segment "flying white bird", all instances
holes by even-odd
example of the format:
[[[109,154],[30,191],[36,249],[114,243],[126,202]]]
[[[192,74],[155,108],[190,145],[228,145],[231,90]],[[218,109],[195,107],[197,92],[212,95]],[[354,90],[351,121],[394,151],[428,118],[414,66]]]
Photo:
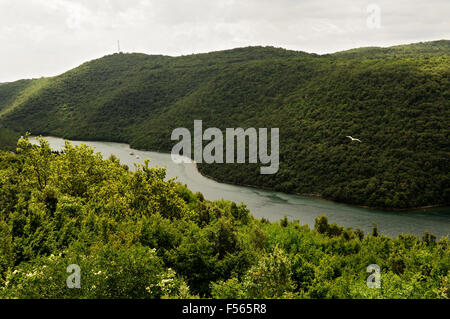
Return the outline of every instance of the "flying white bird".
[[[361,140],[357,139],[358,138],[354,138],[351,136],[345,136],[351,139],[351,141],[357,141],[361,143]]]

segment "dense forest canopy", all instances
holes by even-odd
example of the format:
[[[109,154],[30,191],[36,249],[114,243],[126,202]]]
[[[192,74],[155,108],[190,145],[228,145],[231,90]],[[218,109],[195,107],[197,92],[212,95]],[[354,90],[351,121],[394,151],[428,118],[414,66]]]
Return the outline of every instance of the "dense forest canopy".
[[[19,135],[18,133],[14,131],[0,126],[0,149],[5,150],[14,151],[16,147],[17,140],[19,139]]]
[[[223,181],[265,187],[279,191],[306,194],[317,194],[333,200],[374,207],[405,208],[450,204],[449,87],[450,41],[444,40],[386,48],[360,48],[333,54],[319,55],[268,47],[252,47],[202,54],[174,57],[139,54],[113,54],[84,64],[57,77],[14,82],[0,85],[0,124],[23,134],[27,131],[37,134],[52,135],[75,139],[127,142],[134,148],[169,151],[173,145],[170,136],[173,129],[179,127],[192,128],[195,119],[202,119],[204,127],[232,128],[241,127],[280,127],[280,169],[276,175],[260,175],[259,165],[225,164],[199,165],[200,172]],[[347,134],[361,139],[362,143],[351,143]]]
[[[437,241],[433,234],[425,233],[422,239],[409,235],[401,235],[394,239],[379,235],[375,226],[371,234],[329,223],[324,215],[318,218],[314,229],[286,219],[276,223],[255,219],[245,206],[222,200],[212,202],[173,180],[165,180],[165,169],[150,167],[148,162],[132,171],[114,156],[106,159],[85,145],[73,146],[68,142],[62,152],[52,152],[47,141],[41,138],[39,146],[31,144],[25,137],[19,141],[16,153],[0,152],[0,298],[266,298],[449,298],[450,248],[447,236]],[[369,288],[366,283],[368,265],[377,264],[381,270],[381,289]],[[76,264],[81,269],[81,288],[67,289],[67,266]]]

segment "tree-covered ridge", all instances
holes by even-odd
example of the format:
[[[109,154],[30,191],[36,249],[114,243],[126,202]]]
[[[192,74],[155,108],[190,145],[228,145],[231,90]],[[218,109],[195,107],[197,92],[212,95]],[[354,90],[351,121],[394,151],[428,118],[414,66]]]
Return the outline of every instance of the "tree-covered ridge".
[[[26,139],[20,139],[17,154],[0,152],[0,298],[191,298],[202,297],[225,298],[449,298],[450,247],[447,237],[437,241],[433,235],[426,233],[422,240],[410,235],[402,235],[395,239],[378,235],[375,227],[372,235],[328,223],[325,216],[317,218],[315,230],[285,219],[277,223],[255,219],[245,207],[228,201],[208,201],[199,193],[195,194],[173,180],[165,180],[165,170],[139,165],[134,172],[113,156],[106,160],[85,145],[73,146],[68,142],[61,153],[52,152],[47,142],[41,138],[40,146],[33,145]],[[81,289],[70,289],[66,287],[67,267],[73,263],[81,267]],[[381,266],[381,289],[368,288],[366,268],[370,263]]]
[[[3,113],[8,106],[14,103],[17,98],[26,88],[30,86],[32,80],[20,80],[15,82],[9,83],[0,83],[0,112]]]
[[[200,172],[223,181],[265,187],[280,191],[305,194],[317,194],[333,200],[374,207],[403,208],[450,204],[450,180],[448,162],[450,157],[449,138],[450,129],[449,40],[386,48],[363,48],[323,56],[268,47],[253,47],[179,57],[153,56],[142,54],[115,54],[89,62],[58,77],[35,80],[42,84],[24,92],[0,119],[3,125],[20,132],[60,136],[73,139],[104,140],[130,143],[133,148],[169,151],[174,143],[169,137],[176,126],[192,129],[195,118],[203,120],[204,127],[280,127],[280,170],[276,175],[264,176],[259,174],[259,165],[199,165]],[[346,135],[360,138],[362,143],[351,143]]]
[[[342,57],[361,57],[363,56],[369,58],[371,57],[402,56],[402,57],[409,56],[413,57],[419,55],[449,55],[450,47],[450,41],[446,40],[438,40],[440,41],[424,42],[417,43],[406,45],[398,45],[390,47],[385,48],[377,47],[368,47],[353,49],[335,53],[334,55]]]

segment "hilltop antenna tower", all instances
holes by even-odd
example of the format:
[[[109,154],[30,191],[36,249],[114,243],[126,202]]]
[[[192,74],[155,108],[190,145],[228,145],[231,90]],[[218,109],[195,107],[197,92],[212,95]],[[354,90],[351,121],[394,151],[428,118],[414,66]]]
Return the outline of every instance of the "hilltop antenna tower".
[[[122,52],[120,50],[120,42],[118,39],[117,43],[118,47],[118,53]]]

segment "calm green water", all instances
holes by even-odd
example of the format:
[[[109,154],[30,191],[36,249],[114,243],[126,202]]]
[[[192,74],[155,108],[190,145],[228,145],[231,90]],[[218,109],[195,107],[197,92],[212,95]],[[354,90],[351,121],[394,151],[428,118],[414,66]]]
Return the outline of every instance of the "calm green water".
[[[143,163],[144,159],[149,158],[151,166],[165,167],[169,178],[175,177],[193,191],[201,191],[208,200],[225,199],[246,204],[254,216],[259,218],[264,217],[272,221],[277,221],[286,216],[293,220],[299,220],[301,224],[307,224],[313,227],[315,218],[323,214],[327,215],[330,223],[335,223],[349,227],[359,227],[365,231],[370,231],[372,221],[377,223],[379,232],[391,236],[396,236],[401,233],[409,233],[420,236],[427,230],[431,231],[439,237],[445,236],[450,233],[450,208],[404,212],[391,212],[360,208],[324,200],[250,188],[219,183],[202,176],[197,170],[194,164],[173,164],[170,154],[135,150],[124,144],[108,142],[90,142],[72,141],[72,144],[77,145],[83,143],[93,147],[105,157],[114,154],[125,164],[132,168],[134,163]],[[46,137],[53,149],[58,150],[62,149],[64,145],[64,139],[53,137]],[[32,137],[30,141],[36,141]],[[130,155],[131,151],[135,155]]]

